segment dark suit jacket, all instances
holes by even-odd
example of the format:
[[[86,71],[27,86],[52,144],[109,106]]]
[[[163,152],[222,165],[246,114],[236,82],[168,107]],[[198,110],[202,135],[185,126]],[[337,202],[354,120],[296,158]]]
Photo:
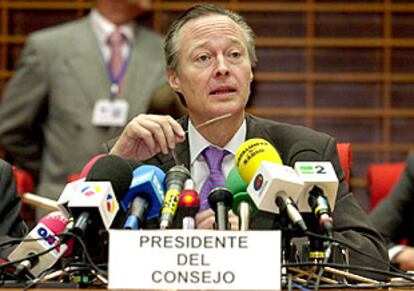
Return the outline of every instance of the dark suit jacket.
[[[16,186],[11,165],[4,161],[0,160],[0,229],[0,243],[13,237],[23,237],[27,231],[27,227],[20,217],[20,213],[21,201],[17,193]],[[0,248],[0,258],[5,257],[10,248]]]
[[[376,228],[386,239],[390,247],[396,244],[399,244],[401,240],[408,239],[408,244],[414,247],[414,152],[408,155],[406,162],[406,166],[397,184],[393,188],[388,196],[374,209],[370,215],[371,220]]]
[[[317,132],[308,128],[266,120],[246,114],[247,128],[247,139],[258,137],[266,139],[276,147],[285,165],[289,163],[288,153],[292,146],[304,141],[313,146],[313,151],[319,155],[319,160],[324,161],[330,161],[333,165],[340,182],[333,215],[334,223],[334,237],[340,240],[352,245],[368,254],[388,263],[388,257],[384,242],[380,235],[375,231],[366,214],[360,207],[353,196],[353,194],[349,192],[348,187],[344,179],[344,174],[340,164],[337,152],[335,139],[323,133]],[[253,218],[252,225],[252,229],[279,229],[280,225],[279,216],[264,212],[260,212]],[[365,256],[350,251],[350,263],[355,265],[368,266],[388,269],[388,266]],[[174,161],[171,155],[163,155],[159,154],[144,163],[152,164],[158,166],[166,171],[175,165]],[[190,168],[189,161],[189,146],[187,141],[177,146],[176,150],[178,158],[186,167]],[[187,129],[188,121],[188,117],[178,120],[185,131]],[[179,227],[179,223],[176,218],[176,227]],[[368,275],[372,277],[377,277],[370,274]],[[339,258],[334,259],[339,262]]]

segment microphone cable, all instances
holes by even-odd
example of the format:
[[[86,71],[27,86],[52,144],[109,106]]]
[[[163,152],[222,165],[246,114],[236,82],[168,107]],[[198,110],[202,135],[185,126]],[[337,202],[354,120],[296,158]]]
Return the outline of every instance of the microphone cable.
[[[304,262],[299,263],[287,263],[282,265],[287,268],[294,267],[329,267],[339,269],[350,269],[362,271],[384,275],[395,277],[402,277],[399,273],[371,267],[356,265],[349,265],[333,263],[324,263]],[[373,283],[362,283],[369,288],[380,288],[385,286],[389,282],[379,282],[375,284]],[[414,279],[410,276],[404,276],[407,278],[403,278],[411,281],[406,284],[414,287]],[[345,286],[350,288],[352,287],[357,288],[361,288],[361,284],[345,284]],[[325,288],[333,288],[338,285],[329,284],[331,285],[324,285]],[[322,285],[319,286],[322,288]],[[344,287],[342,284],[342,288]]]
[[[307,230],[305,234],[309,236],[311,236],[315,238],[322,239],[337,243],[338,244],[346,247],[361,255],[362,255],[382,264],[386,265],[391,268],[390,269],[394,270],[393,274],[395,275],[397,274],[401,277],[410,281],[414,282],[414,278],[413,278],[394,266],[389,262],[378,258],[372,255],[365,253],[349,244],[340,240],[330,237],[324,235],[320,235],[308,230]]]

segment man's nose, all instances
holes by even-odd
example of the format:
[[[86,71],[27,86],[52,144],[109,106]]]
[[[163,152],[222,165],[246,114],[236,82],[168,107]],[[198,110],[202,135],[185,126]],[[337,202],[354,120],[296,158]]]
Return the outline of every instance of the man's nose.
[[[225,76],[229,75],[229,67],[227,61],[224,57],[225,56],[218,56],[217,59],[217,65],[216,72],[216,76]]]

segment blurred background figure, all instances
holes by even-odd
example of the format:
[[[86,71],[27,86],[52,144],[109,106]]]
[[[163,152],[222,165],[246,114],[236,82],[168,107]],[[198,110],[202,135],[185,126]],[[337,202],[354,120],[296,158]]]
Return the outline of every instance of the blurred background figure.
[[[390,260],[404,270],[414,270],[414,151],[408,155],[406,162],[406,166],[400,178],[397,183],[393,188],[390,194],[371,212],[370,216],[373,223],[376,228],[386,239],[388,243]]]
[[[151,6],[151,0],[96,0],[90,13],[86,17],[57,26],[41,30],[29,35],[17,65],[16,73],[5,88],[0,107],[0,145],[6,152],[6,158],[14,164],[30,171],[38,181],[37,193],[52,198],[57,198],[67,181],[81,171],[86,162],[99,152],[102,143],[118,135],[125,124],[137,114],[151,111],[157,113],[169,113],[177,117],[181,115],[182,108],[176,96],[166,84],[164,62],[162,51],[162,36],[151,30],[136,23],[136,18],[142,16]]]

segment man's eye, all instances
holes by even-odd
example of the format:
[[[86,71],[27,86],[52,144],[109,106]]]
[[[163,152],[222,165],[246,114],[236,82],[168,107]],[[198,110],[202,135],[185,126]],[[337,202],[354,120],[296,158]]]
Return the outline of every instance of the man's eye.
[[[209,56],[207,55],[200,55],[197,59],[197,61],[202,63],[207,61],[209,60]]]
[[[230,56],[233,58],[239,58],[241,55],[241,53],[237,51],[234,51],[230,53]]]

